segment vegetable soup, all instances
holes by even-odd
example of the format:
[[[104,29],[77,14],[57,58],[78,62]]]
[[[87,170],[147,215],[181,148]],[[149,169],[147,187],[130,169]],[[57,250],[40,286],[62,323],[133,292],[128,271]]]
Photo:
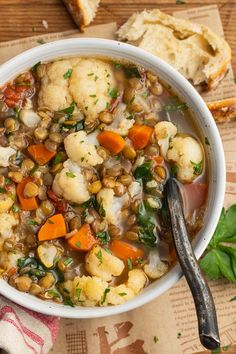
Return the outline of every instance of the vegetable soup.
[[[170,175],[178,181],[183,198],[183,204],[187,227],[191,238],[202,228],[207,194],[207,179],[203,146],[192,121],[188,107],[177,95],[154,74],[130,62],[90,57],[73,57],[37,64],[0,88],[0,274],[11,286],[40,298],[72,306],[104,306],[121,304],[137,295],[151,282],[164,276],[174,264],[176,258],[172,242],[169,218],[163,194],[164,186]]]

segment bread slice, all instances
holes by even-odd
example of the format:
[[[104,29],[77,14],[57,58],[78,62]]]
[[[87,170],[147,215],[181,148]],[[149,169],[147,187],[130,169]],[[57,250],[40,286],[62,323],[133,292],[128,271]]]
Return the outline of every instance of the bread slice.
[[[144,11],[140,13],[132,15],[122,27],[117,31],[118,39],[140,47],[163,59],[170,64],[195,85],[206,84],[209,89],[215,87],[218,83],[226,74],[231,58],[231,49],[225,40],[217,35],[206,26],[173,17],[164,13],[157,9],[149,11]]]
[[[223,122],[227,122],[236,119],[236,97],[232,98],[230,98],[212,102],[207,103],[207,105],[213,116],[216,122],[222,123]]]
[[[90,24],[93,20],[96,14],[100,1],[101,0],[63,0],[63,1],[78,27],[81,29],[86,26]]]

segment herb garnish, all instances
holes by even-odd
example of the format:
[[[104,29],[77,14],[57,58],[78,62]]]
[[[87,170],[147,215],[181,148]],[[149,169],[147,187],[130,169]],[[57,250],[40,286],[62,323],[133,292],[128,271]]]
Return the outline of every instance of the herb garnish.
[[[101,244],[105,244],[109,242],[110,241],[110,237],[108,232],[106,231],[101,231],[96,234],[96,238],[99,239],[99,240]]]
[[[64,266],[65,265],[66,266],[70,266],[73,262],[73,258],[69,257],[67,258],[63,261]]]
[[[125,67],[124,70],[125,74],[127,78],[133,78],[131,77],[141,78],[141,75],[137,67],[135,66],[127,66],[129,67]]]
[[[31,177],[38,169],[40,167],[37,165],[35,165],[30,171],[29,175],[30,174]]]
[[[69,171],[70,172],[66,172],[66,176],[70,178],[75,178],[76,176],[73,172]]]
[[[58,154],[54,157],[53,161],[53,165],[55,165],[61,162],[62,162],[62,155]]]
[[[129,270],[132,270],[133,266],[131,257],[130,259],[129,257],[127,260],[127,263]]]
[[[68,69],[67,72],[65,72],[63,76],[65,80],[66,79],[67,79],[71,77],[73,70],[74,69]]]
[[[60,293],[55,289],[52,289],[48,291],[48,294],[52,296],[54,298],[59,298],[60,297]]]
[[[38,44],[42,44],[41,45],[46,43],[46,41],[42,38],[40,39],[38,39],[37,42]]]
[[[79,249],[81,245],[81,242],[78,241],[77,243],[76,241],[76,245]]]
[[[37,221],[33,220],[26,220],[26,223],[29,225],[31,225],[36,226],[34,225],[39,225]]]
[[[154,343],[157,343],[159,340],[160,339],[156,336],[153,337]]]
[[[193,166],[194,171],[194,175],[200,175],[202,171],[203,164],[203,160],[202,160],[198,163],[196,163],[192,161],[190,161]]]
[[[103,298],[101,302],[102,306],[104,304],[108,293],[110,292],[110,288],[106,288],[104,294]]]
[[[5,193],[7,191],[2,187],[0,187],[0,193]]]
[[[72,301],[68,296],[67,298],[65,298],[63,303],[65,304],[63,305],[67,305],[73,307],[75,306]]]
[[[171,168],[170,173],[171,177],[176,177],[178,170],[179,169],[177,165],[173,164],[175,165],[172,165]]]
[[[127,293],[124,292],[122,293],[117,294],[122,297],[127,295]]]
[[[100,262],[101,264],[103,261],[102,251],[100,249],[96,254],[96,256]]]
[[[80,288],[76,288],[76,295],[79,301],[80,298],[82,289]]]
[[[36,71],[38,67],[41,63],[41,61],[38,62],[31,67],[31,71],[33,72],[37,72]]]
[[[233,204],[227,211],[223,208],[218,224],[211,240],[203,257],[200,261],[200,265],[202,269],[210,279],[218,279],[223,277],[236,284],[236,221],[236,204]]]
[[[149,160],[147,161],[141,165],[137,167],[134,173],[135,180],[136,179],[140,179],[145,182],[147,182],[153,178],[152,172],[151,170],[153,163],[153,161],[151,160]]]
[[[13,212],[15,213],[19,211],[20,210],[18,206],[15,204],[13,204],[12,209]]]
[[[93,95],[90,95],[88,96],[94,98],[97,97],[96,94],[91,94]]]
[[[155,225],[153,221],[153,214],[143,202],[139,204],[138,211],[136,215],[137,219],[137,222],[140,228],[139,229],[139,238],[140,242],[148,246],[152,247],[154,246],[156,241],[156,237],[154,233],[155,227]]]
[[[72,104],[66,108],[60,111],[61,112],[65,113],[68,117],[68,118],[71,117],[74,111],[76,104],[75,102],[72,102]]]
[[[122,68],[122,64],[115,62],[113,62],[114,68],[117,69],[121,69]]]
[[[50,218],[46,220],[48,221],[47,222],[50,224],[54,224],[54,223]]]
[[[118,92],[117,88],[114,88],[110,90],[109,91],[108,93],[110,97],[114,99],[118,97]]]

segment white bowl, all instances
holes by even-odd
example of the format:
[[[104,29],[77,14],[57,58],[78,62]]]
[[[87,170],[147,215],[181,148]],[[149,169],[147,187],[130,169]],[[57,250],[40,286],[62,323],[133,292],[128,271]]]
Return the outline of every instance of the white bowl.
[[[205,249],[213,233],[218,221],[223,203],[225,187],[225,167],[224,154],[221,141],[220,136],[215,123],[203,100],[190,83],[181,75],[169,65],[163,61],[143,50],[130,45],[115,41],[99,39],[71,39],[58,41],[33,48],[15,57],[0,67],[0,86],[14,77],[19,73],[31,67],[36,63],[40,61],[48,61],[59,57],[78,56],[106,56],[114,58],[124,58],[141,65],[146,68],[154,72],[162,79],[173,87],[173,88],[193,112],[193,119],[198,129],[203,142],[206,136],[211,144],[204,147],[207,155],[209,172],[209,182],[208,203],[204,225],[194,240],[193,245],[196,257],[199,258]],[[182,275],[179,265],[176,265],[166,276],[154,282],[133,299],[121,305],[117,306],[88,308],[84,307],[76,307],[72,308],[64,305],[41,300],[36,297],[23,293],[15,289],[2,280],[0,280],[0,293],[6,297],[19,304],[28,308],[45,314],[70,318],[93,318],[113,315],[129,311],[145,304],[160,295],[171,287],[179,280]]]

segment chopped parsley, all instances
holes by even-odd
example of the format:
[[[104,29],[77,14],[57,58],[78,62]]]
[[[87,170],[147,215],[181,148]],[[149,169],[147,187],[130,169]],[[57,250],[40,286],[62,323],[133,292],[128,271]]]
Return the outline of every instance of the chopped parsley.
[[[96,254],[96,256],[100,262],[101,264],[103,261],[102,251],[100,249]]]
[[[125,74],[127,78],[133,78],[131,77],[141,78],[141,75],[138,68],[135,66],[127,66],[129,67],[125,67],[124,70]]]
[[[79,249],[81,246],[81,242],[77,241],[79,242],[76,242],[76,245]]]
[[[48,291],[48,294],[52,296],[54,298],[59,298],[60,296],[59,292],[55,289],[52,289]]]
[[[94,95],[90,95],[88,96],[94,98],[97,97],[96,94],[92,94]]]
[[[72,102],[72,104],[66,108],[60,111],[60,112],[64,113],[69,117],[71,117],[74,111],[76,105],[75,102]]]
[[[12,184],[11,178],[10,180],[8,177],[3,178],[5,179],[5,184],[8,185]]]
[[[54,222],[49,218],[47,221],[49,224],[54,224]]]
[[[165,105],[163,106],[163,110],[166,112],[171,112],[180,111],[187,110],[188,108],[187,104],[185,103],[178,103],[180,104]]]
[[[74,305],[72,301],[69,297],[68,297],[64,299],[64,305],[65,305],[69,306],[74,307]]]
[[[69,171],[70,172],[66,172],[66,176],[70,178],[75,178],[76,176],[73,172]]]
[[[136,263],[138,264],[142,264],[143,260],[143,258],[139,257],[137,258],[136,259]]]
[[[37,221],[33,220],[26,220],[26,223],[29,225],[31,225],[36,226],[34,225],[39,225]]]
[[[203,160],[202,160],[198,163],[196,163],[192,161],[190,161],[193,166],[194,171],[194,175],[200,175],[202,171],[203,164]]]
[[[65,80],[66,79],[67,79],[71,77],[73,70],[72,69],[68,69],[67,72],[65,72],[63,76]]]
[[[47,43],[46,42],[43,38],[41,38],[37,40],[37,43],[42,45],[43,44]]]
[[[41,61],[38,62],[31,67],[31,71],[33,72],[37,72],[36,71],[38,67],[41,63]]]
[[[122,297],[127,295],[127,293],[123,292],[118,294],[120,295],[118,296],[121,296]]]
[[[174,164],[175,165],[171,166],[170,173],[171,177],[176,177],[178,170],[178,166]]]
[[[53,161],[53,165],[55,165],[62,162],[62,155],[58,154],[54,157]]]
[[[236,301],[236,296],[235,296],[229,300],[230,302],[235,301]]]
[[[93,73],[88,73],[87,76],[93,76],[95,74]]]
[[[63,263],[65,266],[69,266],[73,263],[73,259],[70,257],[66,258],[63,262]]]
[[[114,88],[110,90],[109,91],[108,93],[111,98],[116,99],[118,96],[118,92],[117,88]]]
[[[12,209],[13,212],[15,213],[19,211],[20,210],[18,206],[15,204],[13,204]]]
[[[30,171],[29,175],[30,174],[31,177],[38,169],[40,167],[37,165],[35,165]]]
[[[154,343],[157,343],[159,340],[160,339],[156,336],[153,337]]]
[[[99,77],[96,75],[95,75],[94,79],[95,83],[97,81]]]
[[[103,202],[101,201],[99,209],[99,212],[102,217],[106,217],[106,212],[103,206]]]
[[[122,68],[122,64],[115,62],[113,62],[114,68],[117,69],[121,69]]]
[[[110,109],[110,103],[106,102],[106,109]]]
[[[134,174],[135,179],[140,179],[144,182],[146,182],[150,181],[153,177],[153,175],[151,170],[153,163],[153,161],[152,160],[148,160],[141,165],[136,168]]]
[[[127,260],[127,263],[129,270],[132,270],[133,266],[131,257],[130,259],[129,257]]]
[[[154,247],[156,240],[155,229],[154,216],[153,212],[152,212],[143,202],[139,204],[138,210],[136,215],[137,221],[137,223],[139,227],[139,239],[141,243],[146,245],[150,247]]]
[[[106,288],[104,294],[103,298],[101,302],[102,305],[105,303],[107,295],[110,291],[110,288]]]
[[[5,193],[7,191],[2,187],[0,187],[0,193]]]
[[[149,92],[147,91],[143,93],[142,96],[142,97],[146,99],[149,95]]]
[[[135,113],[133,112],[131,113],[130,114],[127,118],[126,116],[126,119],[130,120],[134,119]]]
[[[96,234],[96,238],[100,241],[101,244],[105,244],[109,242],[110,241],[110,237],[108,232],[106,231],[101,231]]]
[[[80,288],[76,288],[76,295],[79,301],[80,298],[82,289]]]

